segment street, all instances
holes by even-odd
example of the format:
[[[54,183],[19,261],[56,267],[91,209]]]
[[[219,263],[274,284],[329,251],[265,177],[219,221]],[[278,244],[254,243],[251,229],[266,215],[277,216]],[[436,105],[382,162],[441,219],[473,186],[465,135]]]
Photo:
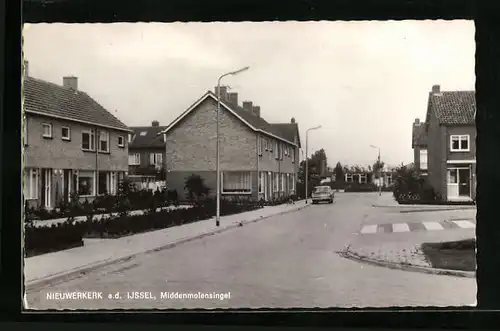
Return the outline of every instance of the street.
[[[420,218],[439,220],[444,217],[459,217],[463,211],[398,214],[385,208],[372,207],[378,193],[336,193],[334,204],[314,205],[299,211],[267,219],[222,233],[183,244],[170,249],[139,256],[124,263],[116,264],[86,274],[77,279],[43,288],[28,289],[27,299],[31,309],[74,309],[229,308],[356,307],[431,306],[458,306],[474,304],[476,293],[476,279],[462,278],[396,270],[368,265],[343,258],[335,253],[351,243],[366,240],[373,244],[377,240],[391,241],[389,233],[362,235],[359,231],[367,224],[381,224],[406,221],[415,222]],[[181,300],[160,298],[160,292],[197,293],[230,293],[230,298],[222,300],[192,299]],[[56,300],[46,300],[48,292],[98,291],[103,293],[104,299]],[[153,299],[125,299],[127,292],[151,292]],[[411,236],[425,236],[427,232],[393,233],[395,240],[411,240]],[[107,299],[108,294],[120,293],[123,299]],[[442,231],[466,231],[449,228]],[[438,231],[433,231],[431,235],[436,238]]]

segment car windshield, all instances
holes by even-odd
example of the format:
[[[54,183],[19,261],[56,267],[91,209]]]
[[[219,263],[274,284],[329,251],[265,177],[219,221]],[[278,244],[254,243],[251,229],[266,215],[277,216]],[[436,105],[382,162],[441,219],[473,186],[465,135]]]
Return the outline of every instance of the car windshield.
[[[328,193],[330,188],[331,187],[325,186],[321,186],[323,187],[315,187],[314,192],[315,193]]]

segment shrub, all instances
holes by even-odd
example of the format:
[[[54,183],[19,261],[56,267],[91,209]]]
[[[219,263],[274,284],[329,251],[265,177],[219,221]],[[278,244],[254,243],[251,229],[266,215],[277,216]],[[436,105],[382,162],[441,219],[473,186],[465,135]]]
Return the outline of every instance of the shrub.
[[[195,174],[193,174],[187,178],[185,182],[185,190],[187,191],[188,199],[197,203],[199,203],[202,197],[207,196],[209,192],[209,188],[205,184],[203,178]]]
[[[407,201],[420,202],[430,202],[439,200],[439,197],[429,183],[418,173],[416,169],[412,167],[403,166],[397,169],[395,181],[393,187],[393,194],[395,199],[400,203]]]
[[[378,191],[378,187],[375,184],[371,183],[366,183],[362,184],[358,183],[348,183],[345,187],[345,192],[373,192]]]
[[[62,223],[60,224],[55,224],[49,227],[39,227],[28,225],[25,228],[25,253],[26,257],[67,249],[83,245],[83,241],[82,238],[85,231],[83,226],[79,225],[74,225],[67,223]]]

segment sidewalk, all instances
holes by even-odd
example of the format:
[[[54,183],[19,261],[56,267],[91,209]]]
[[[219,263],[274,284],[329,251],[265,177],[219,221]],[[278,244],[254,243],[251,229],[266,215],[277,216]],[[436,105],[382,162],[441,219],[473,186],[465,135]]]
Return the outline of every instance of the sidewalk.
[[[192,240],[238,227],[240,223],[245,224],[258,221],[265,218],[299,210],[308,206],[303,200],[292,204],[265,207],[260,209],[234,215],[222,216],[220,220],[220,227],[215,227],[215,218],[155,231],[114,239],[92,239],[84,241],[85,246],[62,251],[40,255],[24,259],[25,286],[40,285],[44,283],[54,281],[59,278],[66,277],[133,257],[139,254],[151,252],[172,247]]]
[[[379,238],[378,243],[374,241],[359,239],[354,241],[338,253],[342,256],[356,261],[389,268],[402,270],[424,272],[424,273],[474,278],[476,273],[465,271],[436,269],[432,267],[429,261],[427,261],[420,247],[424,242],[440,242],[455,241],[473,238],[475,237],[473,230],[457,230],[447,232],[443,231],[431,232],[416,236],[404,235],[406,236],[395,236]]]
[[[382,196],[377,196],[376,201],[372,206],[379,208],[398,208],[401,213],[420,212],[435,211],[458,210],[465,210],[476,209],[476,205],[426,205],[422,204],[408,205],[402,205],[397,202],[394,198],[392,192],[382,192]]]

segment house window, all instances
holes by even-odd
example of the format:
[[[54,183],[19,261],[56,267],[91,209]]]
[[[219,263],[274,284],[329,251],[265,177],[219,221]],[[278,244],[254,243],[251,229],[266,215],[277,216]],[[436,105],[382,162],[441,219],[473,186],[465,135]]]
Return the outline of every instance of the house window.
[[[150,153],[150,165],[155,165],[153,166],[161,167],[162,165],[162,153]]]
[[[267,152],[268,150],[268,140],[264,138],[264,148]]]
[[[264,172],[260,172],[259,175],[259,193],[263,194],[264,193],[265,181],[265,177],[266,173]]]
[[[259,156],[262,156],[262,152],[264,139],[261,136],[259,139],[258,148],[258,152]]]
[[[118,136],[118,141],[117,143],[118,147],[124,147],[125,143],[124,142],[124,137],[122,136]]]
[[[458,182],[458,169],[448,169],[448,183],[451,184],[457,184]]]
[[[277,173],[274,174],[273,190],[274,192],[278,192],[279,190],[279,174]]]
[[[132,135],[130,132],[128,135],[128,142],[131,143],[132,141]]]
[[[367,176],[366,174],[362,174],[358,176],[360,176],[360,183],[365,184],[367,183]]]
[[[469,135],[451,135],[450,138],[450,150],[453,151],[469,151],[470,149],[469,143],[470,137]]]
[[[426,149],[422,149],[421,151],[420,149],[420,169],[423,170],[427,170],[428,168],[428,154]]]
[[[95,134],[94,130],[85,130],[83,131],[82,132],[82,149],[85,150],[90,151],[94,151],[95,149]]]
[[[293,174],[290,176],[291,180],[291,187],[292,191],[295,191],[295,175]]]
[[[281,190],[279,191],[284,192],[285,192],[285,175],[283,172],[281,175]]]
[[[98,194],[101,195],[110,193],[109,190],[109,172],[105,172],[101,171],[99,172],[98,183]]]
[[[251,172],[222,172],[222,193],[240,193],[238,194],[244,193],[246,194],[251,193],[252,188],[251,177]]]
[[[138,153],[134,153],[136,154],[130,154],[129,157],[129,165],[140,165],[140,154]]]
[[[81,196],[90,196],[94,195],[95,177],[95,173],[92,171],[79,171],[78,176],[78,194]]]
[[[346,183],[351,183],[353,182],[353,178],[352,174],[346,174],[345,177]]]
[[[43,130],[43,134],[41,135],[45,138],[52,138],[52,124],[48,123],[44,123],[42,124]]]
[[[38,197],[38,189],[39,175],[37,169],[25,169],[24,172],[24,197],[26,200],[33,199],[37,199]]]
[[[296,148],[292,147],[291,152],[292,159],[292,163],[295,163],[296,157],[295,149]]]
[[[99,152],[109,152],[109,132],[104,131],[100,131],[99,136]]]
[[[142,131],[144,132],[140,132],[140,136],[146,136],[147,135],[147,131]]]
[[[275,141],[274,148],[274,153],[275,159],[279,159],[279,145],[278,141]]]
[[[62,126],[61,129],[61,136],[62,140],[70,141],[71,139],[71,134],[70,127],[64,126]]]

